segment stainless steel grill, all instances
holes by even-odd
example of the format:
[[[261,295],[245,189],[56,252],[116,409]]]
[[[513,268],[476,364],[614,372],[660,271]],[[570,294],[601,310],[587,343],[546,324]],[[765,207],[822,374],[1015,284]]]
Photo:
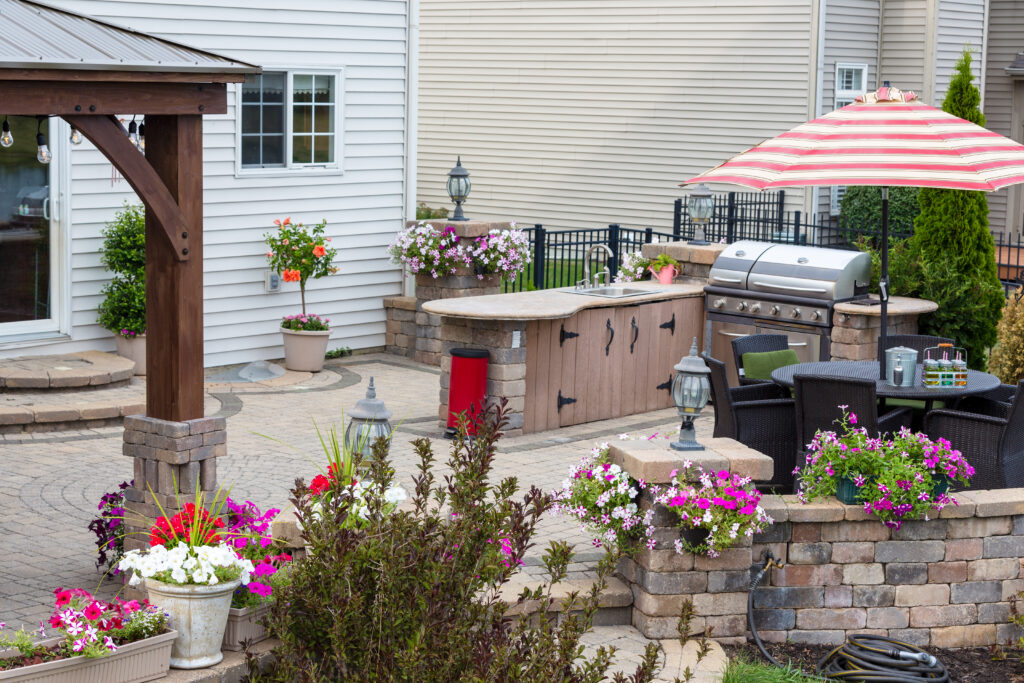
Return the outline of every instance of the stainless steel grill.
[[[870,255],[862,252],[747,241],[735,242],[722,252],[711,268],[705,294],[707,321],[705,348],[710,348],[712,356],[726,363],[731,384],[738,383],[738,377],[731,349],[731,339],[755,333],[784,333],[801,361],[828,360],[830,351],[833,305],[838,302],[866,297],[870,274]]]

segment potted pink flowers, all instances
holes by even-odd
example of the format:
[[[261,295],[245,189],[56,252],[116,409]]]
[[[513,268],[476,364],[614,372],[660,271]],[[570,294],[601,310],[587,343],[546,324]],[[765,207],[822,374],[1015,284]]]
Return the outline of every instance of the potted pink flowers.
[[[302,314],[283,317],[281,329],[284,340],[285,366],[290,370],[318,372],[322,369],[329,338],[329,319],[306,313],[306,285],[309,279],[317,279],[337,272],[338,268],[332,265],[337,250],[329,246],[332,238],[325,236],[326,220],[309,228],[300,223],[294,225],[289,218],[273,221],[279,230],[264,236],[268,249],[266,254],[272,268],[281,274],[284,282],[299,282]]]

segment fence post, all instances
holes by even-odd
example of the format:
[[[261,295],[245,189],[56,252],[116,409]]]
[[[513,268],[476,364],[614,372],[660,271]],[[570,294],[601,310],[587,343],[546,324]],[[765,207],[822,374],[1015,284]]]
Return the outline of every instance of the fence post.
[[[777,194],[777,228],[776,232],[781,234],[784,229],[784,211],[785,191],[780,189]]]
[[[736,220],[736,209],[735,192],[728,192],[727,223],[726,240],[730,245],[734,240],[734,235]]]
[[[540,290],[545,288],[545,279],[546,265],[545,261],[546,253],[546,231],[541,224],[535,224],[534,229],[534,253],[533,284],[536,290]]]
[[[674,200],[673,227],[673,235],[676,240],[681,239],[681,224],[682,202],[682,198],[677,198]]]
[[[619,258],[620,238],[619,234],[620,226],[617,224],[610,224],[608,230],[608,245],[612,253],[608,261],[608,266],[611,278],[614,278],[617,274]]]
[[[793,244],[799,244],[799,240],[801,225],[801,211],[795,211],[794,228]]]
[[[644,233],[644,243],[649,244],[653,242],[653,229],[650,227],[646,227]]]

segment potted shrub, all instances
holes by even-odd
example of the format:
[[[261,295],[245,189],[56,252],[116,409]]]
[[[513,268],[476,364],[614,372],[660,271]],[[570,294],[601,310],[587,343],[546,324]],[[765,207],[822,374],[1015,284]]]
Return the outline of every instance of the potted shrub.
[[[164,677],[169,669],[171,645],[177,634],[167,630],[164,610],[144,602],[116,600],[110,603],[96,599],[85,590],[58,588],[55,592],[55,607],[48,624],[61,635],[45,640],[46,631],[42,625],[35,635],[21,630],[9,637],[2,632],[4,625],[0,622],[0,681],[63,683],[77,683],[81,681],[147,681]],[[43,640],[33,640],[33,635],[44,636]]]
[[[112,280],[104,286],[101,292],[105,298],[98,308],[99,323],[116,335],[117,351],[119,355],[135,361],[135,375],[146,375],[145,335],[146,331],[145,255],[145,214],[142,205],[126,205],[102,231],[104,242],[101,255],[101,262],[106,269],[114,273]]]
[[[278,550],[270,533],[271,522],[280,513],[280,509],[270,509],[263,513],[251,500],[240,504],[227,497],[225,503],[229,543],[238,555],[251,561],[254,566],[252,578],[247,585],[237,587],[232,598],[222,644],[224,650],[241,651],[246,643],[254,644],[267,638],[267,631],[262,621],[268,610],[274,589],[285,579],[287,572],[279,571],[291,562],[291,556]]]
[[[136,585],[143,580],[151,598],[157,601],[170,617],[170,625],[179,632],[173,643],[170,662],[172,667],[190,669],[210,667],[223,659],[221,647],[232,597],[237,586],[248,584],[254,569],[252,562],[239,556],[223,537],[224,521],[217,516],[223,503],[218,494],[213,498],[212,513],[205,509],[203,492],[197,492],[195,502],[185,504],[181,512],[168,519],[166,515],[160,516],[150,531],[150,547],[147,551],[131,550],[125,553],[118,566],[121,570],[134,569],[130,584]]]
[[[337,252],[329,245],[331,238],[324,235],[326,220],[307,229],[303,224],[293,224],[289,218],[273,221],[278,227],[277,231],[263,236],[269,249],[266,255],[275,271],[279,272],[285,282],[299,282],[302,312],[298,315],[284,316],[280,327],[284,339],[285,367],[290,370],[318,372],[322,369],[329,340],[329,319],[307,313],[305,293],[307,281],[336,273],[339,269],[332,264]]]
[[[760,505],[761,495],[753,486],[751,479],[724,471],[708,472],[686,460],[683,464],[683,477],[677,479],[678,471],[672,473],[672,481],[668,488],[658,492],[655,500],[678,515],[682,538],[675,542],[675,550],[680,553],[684,550],[717,558],[721,550],[748,541],[756,533],[761,533],[774,521]]]
[[[948,441],[942,438],[933,442],[925,433],[914,433],[905,427],[894,437],[869,437],[865,428],[857,428],[857,414],[847,412],[847,406],[840,405],[843,415],[838,421],[841,431],[817,431],[800,474],[799,498],[804,504],[814,499],[834,495],[847,504],[863,504],[865,510],[892,528],[898,529],[904,519],[929,519],[929,515],[956,501],[946,493],[950,485],[967,486],[975,470]]]
[[[649,270],[657,279],[662,284],[671,284],[673,280],[680,272],[678,261],[666,253],[662,253],[650,261]]]

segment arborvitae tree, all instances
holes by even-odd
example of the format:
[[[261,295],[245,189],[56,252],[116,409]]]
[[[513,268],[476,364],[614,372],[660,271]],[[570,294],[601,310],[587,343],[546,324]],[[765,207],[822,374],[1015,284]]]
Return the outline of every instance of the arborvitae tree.
[[[972,300],[970,325],[965,326],[961,320],[954,335],[949,322],[958,318],[955,301],[944,301],[938,291],[932,298],[938,303],[943,316],[928,316],[921,321],[921,333],[953,337],[959,345],[965,347],[970,365],[984,370],[990,347],[997,341],[996,329],[1005,301],[1001,284],[998,278],[993,239],[989,231],[987,199],[984,192],[928,188],[922,188],[918,194],[921,212],[916,220],[912,247],[926,263],[948,263],[954,276],[967,285]],[[986,119],[980,109],[980,92],[973,82],[971,50],[965,49],[950,83],[942,108],[946,112],[983,126]]]

